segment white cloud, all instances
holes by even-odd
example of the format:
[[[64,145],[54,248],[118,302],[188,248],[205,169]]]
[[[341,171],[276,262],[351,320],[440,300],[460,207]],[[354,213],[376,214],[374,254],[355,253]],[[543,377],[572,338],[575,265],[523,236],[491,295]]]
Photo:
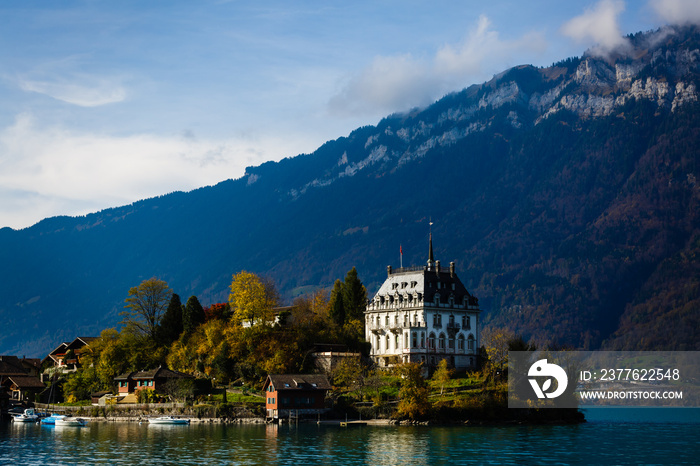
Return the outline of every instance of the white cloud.
[[[83,214],[178,190],[190,190],[228,179],[242,177],[245,167],[280,158],[280,154],[299,142],[280,137],[267,138],[263,141],[257,139],[199,140],[187,131],[188,137],[177,135],[170,137],[142,134],[120,137],[101,134],[79,133],[56,126],[42,127],[31,114],[22,114],[16,118],[14,124],[0,131],[0,191],[3,201],[0,205],[0,227],[9,226],[16,228],[26,227],[48,216]]]
[[[126,91],[122,85],[112,79],[87,76],[76,76],[69,80],[36,80],[20,78],[18,82],[21,89],[25,91],[40,93],[68,103],[84,107],[94,107],[124,101],[127,95]]]
[[[623,36],[618,21],[618,16],[626,9],[623,0],[601,0],[591,9],[586,9],[583,14],[572,19],[564,24],[561,29],[562,33],[578,42],[592,46],[589,52],[598,56],[609,56],[612,52],[625,53],[630,47],[629,41]]]
[[[346,79],[340,90],[329,101],[329,112],[343,116],[361,114],[383,115],[390,112],[407,110],[413,107],[426,105],[448,92],[485,80],[493,74],[544,52],[548,45],[540,33],[530,33],[515,40],[502,40],[486,16],[481,16],[476,26],[460,44],[442,46],[432,58],[415,58],[411,54],[375,57],[369,66],[356,75]]]
[[[652,0],[648,3],[661,19],[671,24],[677,24],[681,25],[692,24],[700,25],[700,2],[697,0]]]

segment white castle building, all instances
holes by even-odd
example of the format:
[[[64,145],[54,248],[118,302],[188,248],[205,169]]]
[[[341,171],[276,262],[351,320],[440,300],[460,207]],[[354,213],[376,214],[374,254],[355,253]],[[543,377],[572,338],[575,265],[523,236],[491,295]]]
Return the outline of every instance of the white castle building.
[[[455,265],[452,261],[447,268],[441,268],[440,261],[433,261],[432,234],[429,243],[429,258],[426,266],[400,268],[394,271],[391,266],[387,267],[388,277],[376,294],[368,303],[365,313],[365,334],[372,347],[371,356],[379,366],[387,366],[402,362],[421,362],[427,368],[435,367],[442,359],[447,359],[450,366],[459,369],[476,368],[479,346],[479,313],[478,300],[467,291],[455,272]]]

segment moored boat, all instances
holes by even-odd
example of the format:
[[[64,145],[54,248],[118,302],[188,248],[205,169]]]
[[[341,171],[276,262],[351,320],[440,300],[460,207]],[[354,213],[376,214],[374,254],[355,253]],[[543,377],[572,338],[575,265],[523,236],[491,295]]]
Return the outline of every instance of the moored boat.
[[[187,419],[178,418],[171,416],[163,416],[156,418],[149,418],[148,420],[149,424],[162,425],[180,425],[189,424],[191,420]]]
[[[56,414],[54,413],[49,416],[42,419],[41,420],[41,424],[44,425],[55,425],[56,420],[58,419],[62,419],[66,417],[65,415]]]
[[[35,423],[39,420],[39,416],[35,412],[33,408],[24,409],[24,413],[17,415],[12,418],[14,422],[27,423]]]
[[[60,427],[58,426],[82,427],[87,425],[87,421],[81,418],[65,417],[61,418],[57,418],[55,421],[55,426]]]

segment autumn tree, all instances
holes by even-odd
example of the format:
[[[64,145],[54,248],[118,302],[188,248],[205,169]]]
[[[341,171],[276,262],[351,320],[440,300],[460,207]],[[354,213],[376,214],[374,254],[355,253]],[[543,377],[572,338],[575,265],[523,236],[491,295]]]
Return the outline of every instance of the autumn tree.
[[[401,384],[399,392],[400,400],[397,407],[397,417],[404,418],[414,421],[425,418],[429,414],[431,406],[428,398],[429,392],[426,380],[422,377],[422,365],[418,363],[403,363],[395,367],[396,374],[401,378]]]
[[[273,321],[273,308],[277,305],[278,297],[273,285],[269,282],[265,282],[258,275],[245,271],[233,275],[233,279],[230,288],[229,303],[235,320],[239,322],[248,321],[252,325],[258,323],[267,324]]]
[[[487,327],[481,332],[481,341],[487,356],[487,369],[492,379],[498,374],[502,374],[508,363],[509,342],[516,340],[516,335],[510,330],[505,328]]]
[[[436,370],[433,374],[431,379],[432,385],[440,387],[440,396],[442,397],[444,390],[445,385],[448,383],[452,376],[453,370],[449,368],[448,364],[447,359],[442,359],[439,363]]]
[[[156,330],[163,314],[169,303],[172,295],[172,291],[164,281],[154,277],[144,281],[136,287],[132,287],[129,291],[125,307],[127,310],[120,313],[123,317],[122,324],[131,332],[147,337],[153,341],[155,338]]]

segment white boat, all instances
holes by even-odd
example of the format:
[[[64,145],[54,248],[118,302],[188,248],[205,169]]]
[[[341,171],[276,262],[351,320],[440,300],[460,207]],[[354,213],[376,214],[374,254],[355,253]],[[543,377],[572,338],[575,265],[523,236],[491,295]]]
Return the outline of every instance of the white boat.
[[[164,425],[180,425],[189,424],[191,420],[187,419],[178,418],[171,416],[163,416],[156,418],[149,418],[148,420],[149,424]]]
[[[41,420],[41,424],[44,425],[55,425],[55,421],[58,419],[62,419],[66,417],[65,415],[56,414],[54,413],[49,416],[42,419]]]
[[[87,425],[87,421],[81,418],[65,417],[61,418],[57,418],[55,421],[55,426],[60,427],[58,426],[82,427]]]
[[[13,417],[13,422],[28,423],[35,423],[39,421],[39,416],[35,414],[34,408],[29,408],[25,409],[23,414],[17,415]]]

